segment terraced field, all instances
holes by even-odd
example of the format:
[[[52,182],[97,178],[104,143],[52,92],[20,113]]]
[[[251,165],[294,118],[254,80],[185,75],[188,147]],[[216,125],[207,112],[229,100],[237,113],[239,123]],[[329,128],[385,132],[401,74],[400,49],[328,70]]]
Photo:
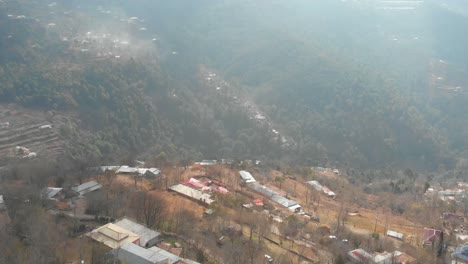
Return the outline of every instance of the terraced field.
[[[16,108],[9,106],[0,106],[0,123],[4,123],[8,122],[9,126],[0,127],[0,166],[8,165],[9,162],[25,159],[22,154],[18,154],[16,150],[17,146],[25,147],[31,152],[37,153],[37,156],[55,158],[63,152],[62,146],[63,142],[58,133],[62,121],[62,117],[49,112],[32,111]]]

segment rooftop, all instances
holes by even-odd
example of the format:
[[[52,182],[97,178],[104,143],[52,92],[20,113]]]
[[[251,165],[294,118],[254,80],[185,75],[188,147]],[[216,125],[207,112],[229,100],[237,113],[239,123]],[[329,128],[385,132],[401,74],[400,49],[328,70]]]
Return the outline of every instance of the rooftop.
[[[55,196],[61,191],[62,191],[62,188],[60,188],[46,187],[43,191],[43,197],[44,197],[48,199],[54,199]]]
[[[126,243],[139,243],[140,236],[123,228],[111,223],[109,223],[98,228],[86,234],[89,237],[114,249]]]
[[[73,186],[72,190],[80,194],[80,195],[84,195],[88,193],[102,188],[102,185],[95,181],[90,181],[74,187]]]
[[[182,184],[176,184],[178,185],[171,186],[170,189],[174,191],[202,202],[208,204],[212,204],[215,200],[211,199],[211,195],[195,189],[189,187]]]
[[[395,232],[397,231],[388,230],[387,232],[387,236],[394,237],[399,239],[403,239],[403,234],[401,233]]]
[[[452,255],[453,258],[465,261],[468,261],[468,244],[466,244],[458,246],[454,253]]]
[[[161,235],[160,233],[134,221],[128,218],[124,217],[113,224],[117,226],[127,230],[136,234],[140,237],[140,245],[145,247],[147,243],[155,238],[159,237]]]
[[[264,195],[269,198],[273,201],[287,208],[289,208],[293,210],[300,207],[297,202],[294,201],[286,198],[280,195],[276,192],[266,187],[255,182],[248,185],[248,187]]]
[[[241,177],[245,182],[250,183],[256,182],[255,178],[248,172],[243,170],[239,171],[239,173]]]
[[[169,261],[169,257],[165,254],[161,254],[161,252],[150,249],[143,248],[131,243],[126,243],[119,248],[113,251],[118,258],[126,263],[139,264],[160,264],[173,263],[173,261]]]
[[[364,250],[359,248],[348,252],[348,254],[352,259],[356,260],[360,263],[367,263],[371,258],[372,260],[372,255],[367,252]]]
[[[401,264],[411,264],[416,262],[416,259],[413,257],[404,252],[396,251],[394,253],[394,258],[396,262],[396,263]]]

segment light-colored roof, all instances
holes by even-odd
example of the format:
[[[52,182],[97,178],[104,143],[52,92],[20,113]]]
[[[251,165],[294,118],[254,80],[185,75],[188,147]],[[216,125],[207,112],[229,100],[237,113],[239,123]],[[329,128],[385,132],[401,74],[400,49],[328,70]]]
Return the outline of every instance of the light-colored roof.
[[[155,168],[138,168],[137,171],[139,174],[143,175],[147,173],[148,172],[149,172],[155,175],[159,175],[160,171],[159,169]]]
[[[119,248],[113,250],[113,254],[118,256],[118,258],[126,263],[133,264],[177,264],[199,264],[198,262],[191,260],[182,258],[163,249],[156,247],[152,247],[148,249],[140,247],[136,245],[130,243],[126,243]]]
[[[102,185],[95,181],[90,181],[74,187],[73,186],[72,190],[79,193],[80,195],[84,195],[88,193],[102,188]]]
[[[160,172],[161,171],[157,168],[141,168],[131,167],[124,165],[125,166],[121,166],[116,172],[117,173],[126,173],[131,174],[136,173],[142,175],[143,175],[147,172],[150,172],[154,174],[154,175],[158,175]]]
[[[140,236],[130,231],[111,223],[109,223],[94,230],[86,234],[86,236],[90,237],[95,240],[104,244],[113,249],[118,247],[126,243],[135,243],[139,244]]]
[[[378,264],[392,264],[392,262],[393,254],[388,252],[384,252],[382,253],[376,253],[373,258],[373,263]]]
[[[140,244],[141,246],[145,246],[147,242],[156,238],[160,236],[160,233],[147,227],[132,220],[128,218],[124,217],[114,223],[115,225],[125,229],[134,233],[140,236]]]
[[[212,204],[215,200],[211,199],[211,195],[195,189],[189,187],[182,184],[176,184],[178,185],[171,186],[170,189],[174,191],[197,200],[203,202],[207,204]]]
[[[394,258],[398,264],[412,264],[416,262],[416,259],[413,257],[404,252],[396,251],[394,253]]]
[[[138,169],[133,167],[131,167],[124,165],[125,166],[121,166],[116,172],[117,173],[137,173],[138,171]]]
[[[453,256],[454,258],[468,262],[468,244],[464,244],[457,247],[456,251],[452,254],[452,258]]]
[[[294,201],[286,198],[280,195],[276,192],[266,187],[255,182],[247,185],[250,188],[264,195],[273,201],[283,206],[292,210],[293,210],[299,207],[297,202]]]
[[[126,243],[119,248],[113,251],[116,256],[125,263],[138,264],[161,264],[172,263],[166,255],[156,251],[140,247],[134,244],[130,243]]]
[[[99,167],[102,172],[104,172],[108,170],[111,171],[116,171],[121,167],[119,166],[101,166]]]
[[[308,181],[310,182],[306,182],[311,186],[315,189],[315,190],[320,192],[321,190],[322,192],[323,188],[321,184],[317,181]]]
[[[0,195],[0,210],[6,210],[6,207],[4,202],[3,195]]]
[[[401,233],[395,232],[397,231],[388,230],[387,233],[388,236],[394,237],[399,239],[403,239],[403,234]]]
[[[46,197],[48,199],[54,199],[54,196],[58,194],[63,188],[56,188],[50,187],[46,187],[44,190],[43,197]]]
[[[252,183],[257,181],[255,179],[249,172],[242,170],[240,171],[239,172],[239,173],[243,180],[247,183]]]

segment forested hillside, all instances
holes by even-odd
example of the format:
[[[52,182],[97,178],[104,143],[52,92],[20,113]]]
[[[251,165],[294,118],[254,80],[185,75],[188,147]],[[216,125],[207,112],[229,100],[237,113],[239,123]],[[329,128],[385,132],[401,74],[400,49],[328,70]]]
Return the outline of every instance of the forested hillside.
[[[466,155],[466,95],[463,85],[467,85],[465,60],[457,58],[467,40],[458,37],[468,19],[463,13],[451,14],[449,10],[429,1],[406,13],[383,11],[371,1],[248,1],[83,1],[18,1],[4,1],[0,6],[0,46],[2,54],[0,58],[0,100],[36,109],[78,113],[82,122],[64,127],[73,158],[90,157],[107,160],[144,153],[154,155],[163,152],[180,160],[205,157],[230,158],[282,159],[305,165],[316,165],[330,162],[352,167],[416,167],[429,170],[452,166]],[[214,70],[229,85],[231,98],[206,89],[208,85],[199,72],[202,67]],[[257,109],[269,117],[262,124],[252,118],[252,109]],[[445,46],[458,40],[452,50]]]
[[[464,158],[465,147],[461,134],[466,134],[465,117],[452,113],[465,108],[466,94],[463,87],[468,82],[459,76],[466,68],[460,59],[464,56],[459,48],[466,42],[462,33],[468,17],[458,14],[452,14],[438,3],[430,1],[415,6],[413,11],[387,11],[377,6],[378,1],[296,1],[292,3],[281,1],[257,2],[228,0],[214,3],[200,2],[189,9],[182,8],[180,3],[156,2],[152,4],[157,15],[151,15],[152,10],[142,14],[155,21],[171,42],[190,56],[219,69],[229,78],[237,80],[241,89],[248,92],[286,133],[297,141],[296,147],[289,157],[304,163],[338,161],[343,165],[371,167],[390,165],[437,169],[440,165],[451,166],[459,158]],[[450,67],[446,70],[439,66],[447,61]],[[460,54],[457,60],[453,54]],[[136,8],[128,7],[136,13]]]
[[[196,78],[197,72],[192,72],[183,79],[177,79],[176,69],[170,69],[170,62],[162,66],[157,44],[125,21],[121,24],[122,28],[113,28],[111,19],[100,17],[88,9],[80,9],[67,3],[51,4],[45,2],[9,1],[0,5],[1,36],[0,47],[2,51],[0,70],[0,100],[4,103],[15,103],[39,111],[58,111],[78,115],[81,121],[64,124],[61,130],[63,136],[68,139],[68,154],[73,160],[96,163],[121,159],[127,161],[140,155],[157,155],[163,152],[170,158],[177,160],[202,158],[207,156],[248,157],[261,155],[270,144],[274,150],[275,144],[270,137],[254,142],[265,132],[241,110],[224,105],[215,98],[206,98],[192,90],[201,85]],[[245,147],[237,148],[238,142]],[[249,137],[238,138],[247,133]]]

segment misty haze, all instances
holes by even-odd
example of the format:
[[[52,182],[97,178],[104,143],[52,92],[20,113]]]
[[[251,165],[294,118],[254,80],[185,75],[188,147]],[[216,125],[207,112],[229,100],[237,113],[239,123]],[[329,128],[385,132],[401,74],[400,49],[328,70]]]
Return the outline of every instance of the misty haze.
[[[455,0],[0,0],[0,264],[196,264],[263,264],[350,263],[391,264],[468,264],[468,0]]]

